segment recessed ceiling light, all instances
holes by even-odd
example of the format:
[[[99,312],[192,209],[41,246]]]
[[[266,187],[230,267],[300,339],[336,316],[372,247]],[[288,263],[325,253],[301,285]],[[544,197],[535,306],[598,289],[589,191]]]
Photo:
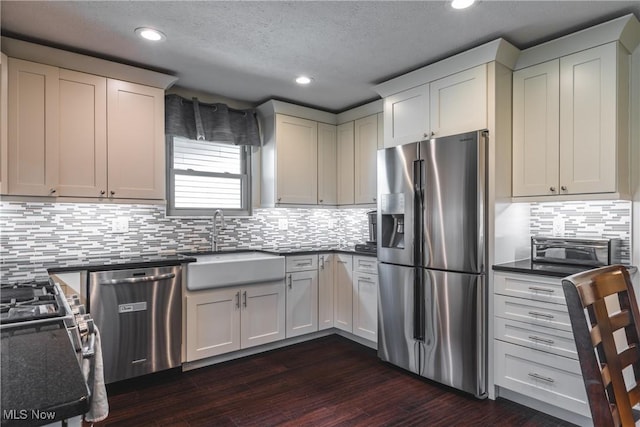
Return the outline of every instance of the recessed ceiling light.
[[[296,83],[297,83],[301,85],[306,85],[311,83],[312,80],[313,79],[307,76],[299,76],[295,79]]]
[[[476,2],[474,1],[476,0],[452,0],[451,5],[454,9],[464,9],[469,7]]]
[[[159,31],[151,28],[145,27],[140,27],[135,29],[135,33],[139,36],[147,40],[154,41],[161,41],[166,39],[166,35]]]

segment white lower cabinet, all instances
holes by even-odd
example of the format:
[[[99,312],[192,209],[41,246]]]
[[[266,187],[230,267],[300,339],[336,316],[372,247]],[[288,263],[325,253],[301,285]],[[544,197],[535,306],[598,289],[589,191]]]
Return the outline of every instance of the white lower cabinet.
[[[352,274],[353,256],[344,254],[335,254],[336,263],[335,268],[334,308],[334,326],[339,329],[352,333],[353,331],[353,319],[352,315],[353,293]]]
[[[585,417],[591,417],[568,313],[561,285],[561,279],[524,274],[495,272],[494,277],[494,306],[495,310],[494,325],[494,353],[495,385],[539,401]]]
[[[354,295],[353,304],[353,333],[358,336],[377,342],[377,305],[378,283],[378,276],[373,274],[354,271],[353,276]]]
[[[286,337],[289,338],[317,331],[318,329],[318,254],[308,254],[304,255],[286,256],[286,263]]]
[[[189,362],[237,350],[280,340],[285,338],[285,286],[282,281],[276,282],[193,292],[186,295],[186,361]]]
[[[319,275],[318,286],[318,329],[322,330],[334,327],[334,276],[336,255],[332,254],[321,254],[319,258],[318,277]]]

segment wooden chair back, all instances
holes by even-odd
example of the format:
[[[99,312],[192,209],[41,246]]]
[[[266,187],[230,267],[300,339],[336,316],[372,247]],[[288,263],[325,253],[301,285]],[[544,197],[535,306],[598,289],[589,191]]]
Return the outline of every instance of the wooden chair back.
[[[640,319],[637,303],[628,271],[624,266],[608,266],[572,275],[562,280],[562,285],[569,313],[586,391],[594,425],[599,427],[610,426],[635,426],[633,406],[640,402],[640,338],[638,330]],[[630,384],[624,382],[631,377]]]

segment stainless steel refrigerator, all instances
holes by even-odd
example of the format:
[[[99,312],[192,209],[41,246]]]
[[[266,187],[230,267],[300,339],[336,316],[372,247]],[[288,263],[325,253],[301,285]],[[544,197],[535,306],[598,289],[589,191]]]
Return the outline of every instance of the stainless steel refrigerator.
[[[486,277],[485,273],[486,161],[487,131],[479,131],[403,145],[378,151],[378,203],[379,315],[379,357],[383,360],[435,381],[473,394],[477,397],[486,397]]]

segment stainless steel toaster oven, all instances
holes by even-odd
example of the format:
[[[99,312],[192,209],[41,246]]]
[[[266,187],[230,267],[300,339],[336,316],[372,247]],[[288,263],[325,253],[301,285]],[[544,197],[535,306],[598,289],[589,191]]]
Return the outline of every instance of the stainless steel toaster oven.
[[[620,239],[601,239],[571,238],[561,237],[563,238],[535,236],[531,238],[531,260],[534,262],[541,262],[580,265],[591,266],[596,267],[620,263]]]

